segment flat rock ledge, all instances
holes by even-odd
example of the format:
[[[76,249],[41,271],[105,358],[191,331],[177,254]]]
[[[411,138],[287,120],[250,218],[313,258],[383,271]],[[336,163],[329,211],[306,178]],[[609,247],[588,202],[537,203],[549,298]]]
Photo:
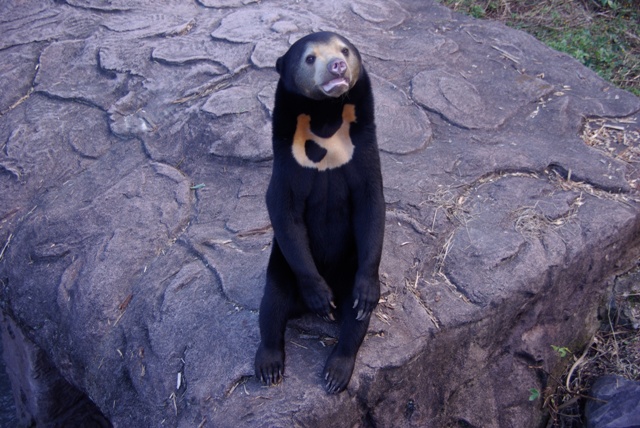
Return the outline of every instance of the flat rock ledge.
[[[49,3],[7,0],[0,7],[0,276],[4,348],[22,425],[82,422],[117,426],[228,427],[232,426],[435,427],[541,427],[546,422],[541,400],[529,401],[530,389],[546,390],[565,367],[550,345],[580,350],[598,328],[597,308],[610,292],[613,277],[633,266],[639,257],[638,146],[640,99],[607,83],[569,57],[499,23],[472,20],[427,0],[284,1],[220,0],[175,1],[66,0]],[[272,233],[263,200],[270,171],[270,117],[276,80],[275,61],[297,37],[316,30],[338,30],[358,46],[373,80],[387,207],[387,225],[381,274],[382,295],[347,391],[335,397],[324,393],[319,375],[336,335],[336,328],[310,316],[291,323],[287,337],[286,379],[282,385],[266,389],[253,378],[253,356],[259,340],[257,318]]]

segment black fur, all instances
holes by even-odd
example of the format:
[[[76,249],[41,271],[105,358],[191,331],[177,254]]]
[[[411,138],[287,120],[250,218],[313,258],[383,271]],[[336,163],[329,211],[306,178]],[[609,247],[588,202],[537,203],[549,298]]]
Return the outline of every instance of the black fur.
[[[321,161],[327,154],[327,150],[323,148],[316,143],[312,140],[307,140],[305,144],[305,151],[308,158],[312,161],[317,163]]]
[[[273,171],[266,198],[268,210],[275,234],[267,272],[267,279],[259,316],[261,339],[255,362],[256,376],[268,385],[280,383],[284,369],[284,334],[287,320],[310,311],[331,320],[337,317],[341,324],[339,338],[326,363],[323,374],[328,393],[337,393],[345,389],[351,377],[357,352],[366,334],[371,314],[380,299],[379,270],[384,231],[385,209],[380,163],[375,131],[374,104],[369,78],[363,67],[355,85],[342,97],[312,100],[299,94],[290,76],[292,68],[298,66],[306,43],[324,43],[333,33],[314,33],[296,43],[276,64],[280,74],[273,113]],[[299,166],[292,154],[292,142],[299,114],[310,114],[312,131],[317,135],[329,136],[340,127],[344,104],[355,104],[356,121],[350,125],[350,137],[355,148],[351,160],[340,167],[323,171]],[[360,58],[356,49],[349,43],[350,49]]]

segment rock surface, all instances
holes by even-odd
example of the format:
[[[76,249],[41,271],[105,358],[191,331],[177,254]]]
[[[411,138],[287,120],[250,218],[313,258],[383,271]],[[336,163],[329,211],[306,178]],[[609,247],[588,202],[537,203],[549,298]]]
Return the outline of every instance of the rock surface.
[[[635,428],[640,426],[640,408],[638,404],[640,401],[640,382],[628,380],[619,376],[609,375],[600,378],[595,382],[591,390],[590,395],[593,399],[587,401],[585,408],[586,428]]]
[[[638,135],[640,99],[609,85],[567,56],[550,50],[523,32],[457,15],[430,0],[281,1],[221,0],[175,1],[69,0],[52,3],[6,0],[0,6],[0,294],[6,325],[19,329],[23,343],[4,342],[10,355],[25,349],[43,359],[43,364],[9,368],[25,401],[38,401],[70,388],[89,398],[114,426],[416,426],[539,427],[545,422],[540,403],[528,401],[530,387],[543,390],[564,367],[550,345],[579,349],[597,328],[596,311],[614,274],[629,268],[638,257],[640,231],[636,161],[640,150],[627,136]],[[270,117],[276,80],[275,61],[296,38],[315,30],[337,30],[358,46],[373,80],[387,207],[387,227],[382,267],[383,296],[358,359],[348,391],[338,396],[325,395],[319,376],[336,328],[306,316],[288,328],[286,380],[279,387],[263,388],[252,376],[253,355],[259,339],[257,319],[271,234],[263,199],[270,172]],[[24,406],[23,422],[53,420],[46,406]],[[588,132],[595,123],[621,138],[605,146]],[[28,389],[42,367],[56,371],[58,381]]]

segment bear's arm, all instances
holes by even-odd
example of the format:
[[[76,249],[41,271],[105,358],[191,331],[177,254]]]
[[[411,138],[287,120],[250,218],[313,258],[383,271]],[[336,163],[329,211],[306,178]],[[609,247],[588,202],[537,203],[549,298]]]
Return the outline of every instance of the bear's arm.
[[[331,309],[334,305],[332,292],[318,271],[312,256],[306,227],[304,221],[304,207],[306,198],[305,194],[309,191],[304,185],[311,180],[306,180],[301,177],[292,177],[282,172],[288,169],[275,167],[267,194],[267,205],[276,240],[288,265],[295,275],[298,288],[303,299],[311,311],[325,317],[331,317]]]
[[[386,208],[383,193],[383,188],[379,157],[377,150],[371,150],[364,159],[358,159],[358,168],[360,172],[356,186],[352,191],[352,201],[354,209],[353,218],[353,224],[356,240],[358,263],[358,268],[353,292],[354,306],[358,314],[358,319],[363,319],[371,313],[377,304],[380,296],[379,269],[383,244]],[[363,175],[362,171],[367,171]]]

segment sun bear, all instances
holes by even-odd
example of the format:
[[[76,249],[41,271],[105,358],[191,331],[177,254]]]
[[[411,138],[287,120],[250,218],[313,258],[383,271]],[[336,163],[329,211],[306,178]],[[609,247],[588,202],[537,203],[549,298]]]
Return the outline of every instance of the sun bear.
[[[374,102],[369,78],[363,66],[359,51],[345,37],[329,32],[318,32],[306,36],[294,43],[275,65],[280,77],[276,90],[272,124],[273,169],[266,196],[267,208],[274,232],[265,288],[259,314],[261,341],[255,357],[255,376],[267,385],[281,383],[284,370],[284,334],[288,319],[311,311],[329,321],[340,321],[339,339],[328,358],[322,374],[327,392],[339,393],[347,387],[352,374],[357,353],[367,331],[371,315],[380,297],[379,269],[384,235],[385,205],[374,115]]]

